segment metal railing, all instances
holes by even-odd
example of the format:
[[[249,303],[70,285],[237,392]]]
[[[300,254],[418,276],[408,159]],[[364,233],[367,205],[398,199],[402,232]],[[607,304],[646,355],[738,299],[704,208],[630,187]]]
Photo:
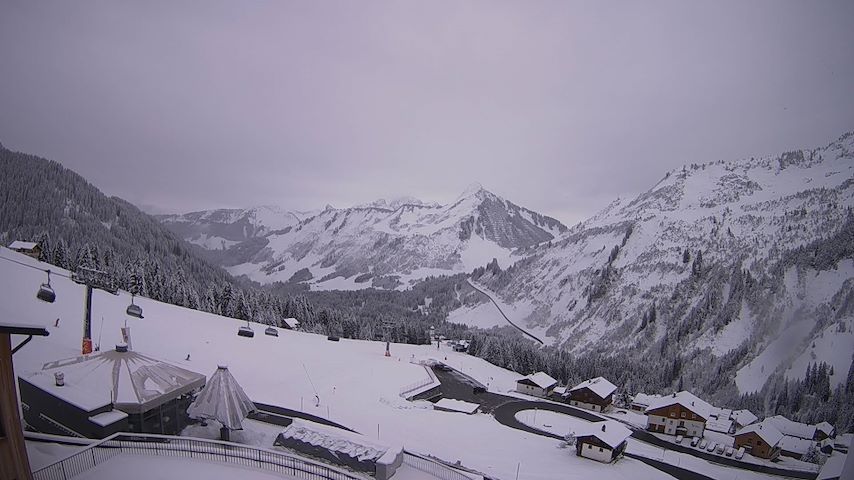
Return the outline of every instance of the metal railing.
[[[439,383],[438,379],[432,371],[430,367],[423,365],[429,377],[426,378],[400,388],[400,396],[404,397],[408,397],[410,393],[427,386],[435,383],[437,386]]]
[[[121,454],[179,457],[195,459],[243,466],[285,475],[304,480],[366,480],[367,477],[352,473],[317,462],[283,452],[269,450],[225,442],[195,438],[148,434],[116,433],[91,446],[64,459],[36,471],[32,474],[35,480],[69,480]]]
[[[472,477],[464,474],[459,471],[448,466],[438,461],[428,458],[404,450],[404,456],[403,463],[411,467],[429,474],[441,480],[472,480]]]

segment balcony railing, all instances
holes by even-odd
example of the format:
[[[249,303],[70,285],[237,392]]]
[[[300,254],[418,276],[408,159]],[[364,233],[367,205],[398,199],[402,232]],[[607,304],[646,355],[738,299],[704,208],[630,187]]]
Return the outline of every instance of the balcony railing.
[[[117,433],[95,444],[64,459],[36,471],[33,475],[35,480],[69,480],[121,454],[179,457],[244,466],[285,475],[304,480],[366,480],[368,477],[342,470],[317,462],[283,452],[264,449],[213,440],[150,434]]]

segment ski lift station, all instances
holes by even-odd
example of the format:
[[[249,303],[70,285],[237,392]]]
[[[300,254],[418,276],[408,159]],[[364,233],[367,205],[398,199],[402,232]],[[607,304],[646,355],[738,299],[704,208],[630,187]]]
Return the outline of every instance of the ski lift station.
[[[102,438],[117,432],[176,434],[188,424],[187,408],[192,401],[192,394],[205,386],[206,376],[127,349],[127,345],[119,344],[115,349],[46,363],[41,369],[18,377],[23,412],[26,422],[41,432],[92,438]]]

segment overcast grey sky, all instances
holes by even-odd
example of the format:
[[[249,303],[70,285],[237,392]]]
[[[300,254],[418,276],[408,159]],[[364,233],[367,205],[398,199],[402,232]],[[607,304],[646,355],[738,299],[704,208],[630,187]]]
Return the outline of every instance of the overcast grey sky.
[[[775,153],[789,148],[823,146],[854,126],[854,1],[687,2],[409,1],[63,1],[3,0],[0,4],[0,140],[6,147],[58,160],[109,194],[169,211],[274,204],[296,209],[351,205],[382,197],[409,195],[446,203],[474,180],[512,201],[574,224],[618,197],[638,194],[678,165]]]

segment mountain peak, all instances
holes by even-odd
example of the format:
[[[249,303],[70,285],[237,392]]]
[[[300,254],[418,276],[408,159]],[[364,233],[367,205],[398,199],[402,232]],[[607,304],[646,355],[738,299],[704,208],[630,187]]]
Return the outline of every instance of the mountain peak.
[[[486,191],[482,185],[477,182],[473,182],[466,187],[464,191],[460,194],[458,198],[465,198],[475,196],[480,193]]]

